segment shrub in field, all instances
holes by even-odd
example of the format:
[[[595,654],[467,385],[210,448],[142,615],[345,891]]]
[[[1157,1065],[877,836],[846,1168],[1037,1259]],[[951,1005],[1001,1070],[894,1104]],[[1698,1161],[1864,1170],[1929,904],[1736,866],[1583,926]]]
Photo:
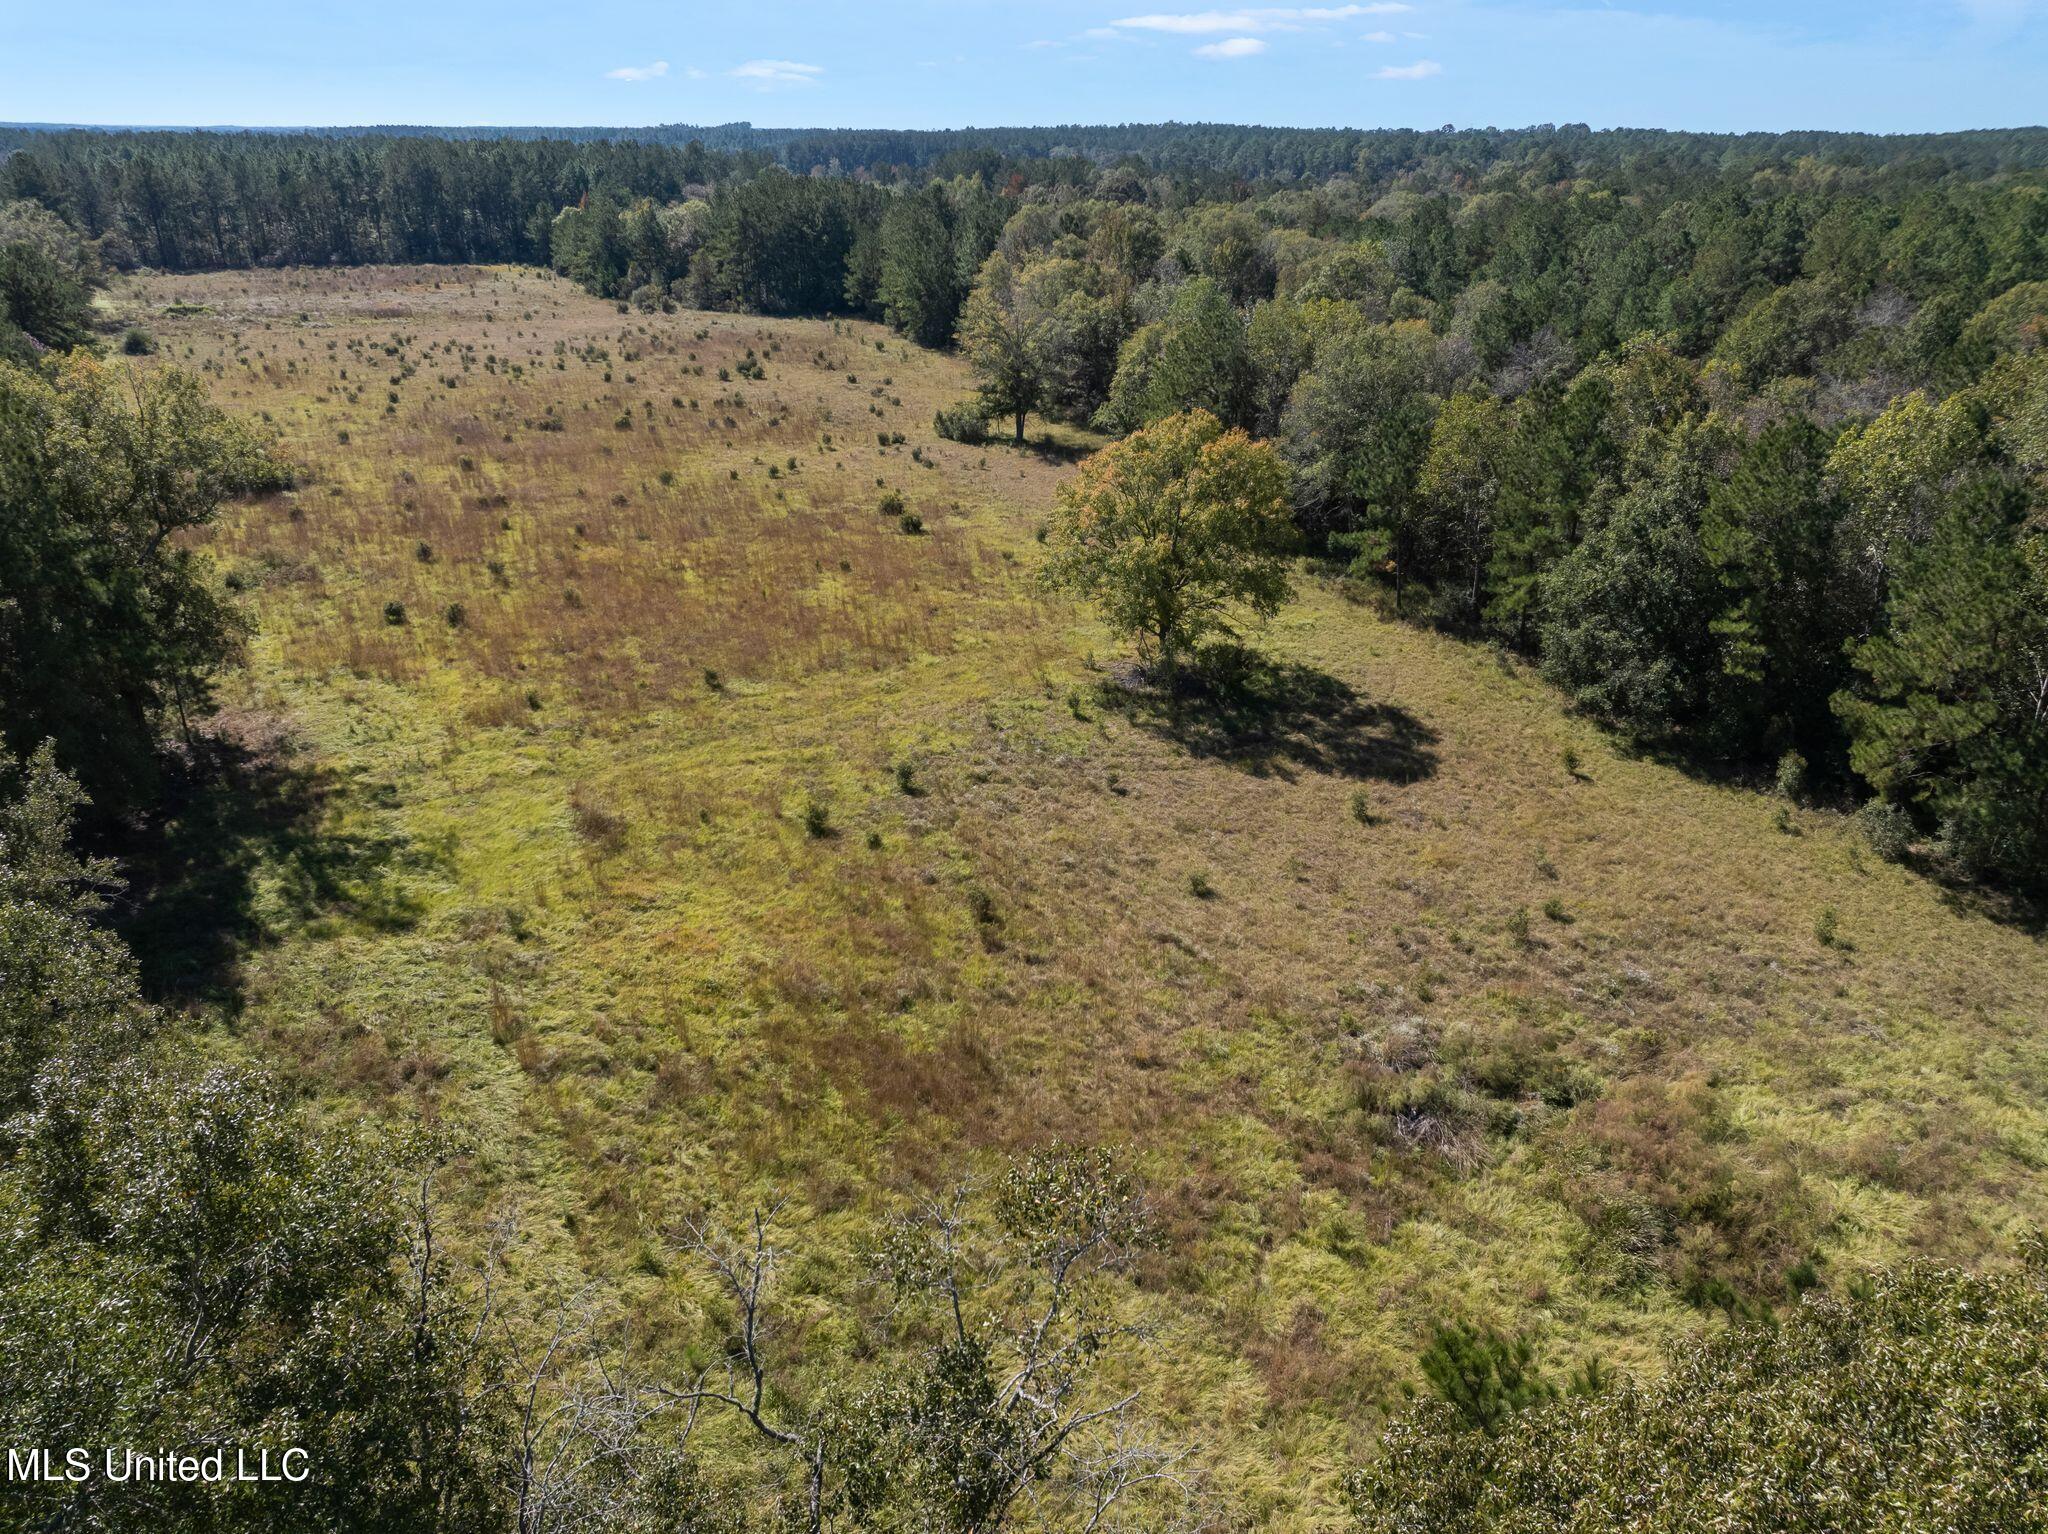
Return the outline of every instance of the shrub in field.
[[[1796,802],[1805,799],[1808,785],[1808,764],[1805,757],[1796,751],[1788,751],[1780,758],[1775,771],[1774,782],[1777,793],[1785,799]]]
[[[1873,800],[1858,810],[1854,818],[1856,825],[1873,852],[1885,861],[1898,862],[1905,858],[1912,842],[1913,830],[1910,818],[1902,808],[1885,800]]]
[[[1438,1327],[1419,1361],[1424,1376],[1466,1427],[1488,1433],[1495,1432],[1512,1414],[1554,1395],[1535,1367],[1533,1346],[1526,1337],[1509,1337],[1464,1323]]]
[[[980,402],[975,400],[964,400],[939,409],[934,415],[934,429],[937,435],[945,439],[977,446],[987,441],[990,435],[988,418]]]

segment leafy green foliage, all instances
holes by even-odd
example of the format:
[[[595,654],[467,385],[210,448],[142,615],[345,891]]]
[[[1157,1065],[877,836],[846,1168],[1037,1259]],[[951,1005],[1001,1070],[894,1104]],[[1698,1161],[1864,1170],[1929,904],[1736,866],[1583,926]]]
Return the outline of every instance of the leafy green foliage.
[[[1281,429],[1294,470],[1303,529],[1313,543],[1358,534],[1350,545],[1366,564],[1384,563],[1399,587],[1414,574],[1423,552],[1417,486],[1429,449],[1438,401],[1430,388],[1434,345],[1425,329],[1411,324],[1343,331],[1317,347],[1314,364],[1294,388]]]
[[[0,501],[9,511],[0,528],[0,727],[17,754],[54,738],[59,762],[78,775],[106,811],[131,806],[152,782],[157,734],[164,717],[204,706],[209,678],[235,652],[242,626],[204,557],[183,545],[182,535],[211,521],[225,495],[274,481],[277,472],[249,430],[208,403],[195,378],[169,370],[130,381],[120,372],[78,355],[47,377],[0,364]]]
[[[1861,588],[1843,569],[1837,550],[1844,506],[1826,480],[1827,437],[1805,418],[1787,417],[1740,444],[1734,466],[1715,482],[1701,513],[1700,544],[1722,590],[1722,610],[1709,624],[1720,645],[1720,678],[1712,687],[1705,726],[1730,753],[1762,755],[1779,746],[1820,756],[1832,744],[1827,699],[1849,680],[1845,649],[1850,639],[1866,630],[1875,617]]]
[[[949,184],[933,182],[893,200],[881,218],[876,238],[880,255],[874,302],[891,324],[924,346],[950,345],[968,289],[999,235],[1004,215],[1000,205],[979,179],[964,178]]]
[[[495,1528],[492,1421],[469,1397],[472,1368],[483,1362],[467,1312],[449,1297],[442,1260],[408,1241],[387,1171],[351,1138],[311,1131],[287,1096],[245,1074],[205,1066],[139,1000],[129,955],[90,921],[109,873],[64,849],[81,796],[43,748],[0,811],[0,1092],[0,1431],[16,1444],[103,1448],[220,1445],[304,1450],[314,1478],[291,1492],[293,1521],[308,1529]],[[196,1531],[274,1528],[281,1490],[256,1481],[113,1480],[98,1473],[85,1480],[0,1484],[0,1518],[15,1526],[141,1526]]]
[[[1854,662],[1867,678],[1867,693],[1842,696],[1837,705],[1851,733],[1853,765],[1882,793],[1923,808],[1939,825],[1947,852],[1966,871],[1990,872],[2025,881],[2037,881],[2048,866],[2048,580],[2043,534],[2017,535],[2027,501],[2005,483],[1977,483],[1957,496],[1936,519],[1928,541],[1906,554],[1893,582],[1888,628],[1855,647]]]
[[[1451,1405],[1429,1403],[1402,1417],[1382,1437],[1379,1459],[1352,1475],[1349,1487],[1357,1529],[1420,1534],[1483,1531],[1679,1531],[1710,1527],[1838,1534],[1908,1528],[2018,1529],[2035,1526],[2048,1486],[2048,1269],[2037,1243],[2026,1269],[1982,1276],[1918,1265],[1866,1281],[1839,1297],[1812,1291],[1783,1321],[1750,1321],[1684,1350],[1661,1379],[1618,1379],[1591,1393],[1528,1402],[1483,1431]],[[1460,1351],[1476,1378],[1497,1379],[1498,1354]]]
[[[1654,739],[1666,736],[1697,715],[1716,662],[1710,622],[1718,604],[1713,572],[1700,541],[1699,516],[1708,486],[1697,438],[1676,446],[1654,472],[1623,494],[1596,529],[1556,565],[1546,584],[1541,646],[1545,671],[1585,706],[1634,737]]]
[[[1134,334],[1119,354],[1115,379],[1097,420],[1112,430],[1130,431],[1177,413],[1201,410],[1229,425],[1244,425],[1249,417],[1252,380],[1243,319],[1223,288],[1204,276],[1188,282],[1177,291],[1164,318]]]
[[[959,336],[961,346],[979,381],[982,404],[988,414],[1014,418],[1016,442],[1023,443],[1026,416],[1041,403],[1047,388],[1047,328],[1045,315],[1034,305],[1015,265],[1000,252],[991,255],[979,274],[962,313]]]
[[[27,362],[40,352],[61,351],[88,344],[92,338],[90,296],[86,282],[39,249],[24,243],[0,244],[0,362]]]
[[[1234,606],[1268,618],[1289,596],[1286,559],[1293,545],[1285,466],[1270,448],[1222,426],[1211,414],[1196,412],[1168,418],[1097,454],[1063,492],[1048,541],[1052,553],[1043,573],[1048,583],[1098,600],[1113,631],[1138,638],[1167,669],[1204,637],[1231,632],[1227,616]]]

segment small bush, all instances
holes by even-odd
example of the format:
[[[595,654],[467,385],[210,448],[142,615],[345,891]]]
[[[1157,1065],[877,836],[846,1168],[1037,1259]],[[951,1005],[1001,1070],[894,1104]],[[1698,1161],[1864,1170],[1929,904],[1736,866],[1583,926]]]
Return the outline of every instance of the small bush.
[[[878,501],[878,511],[882,516],[901,517],[906,509],[904,500],[900,493],[892,489],[885,492]]]
[[[455,602],[447,605],[444,611],[444,620],[450,628],[462,628],[466,621],[466,609],[463,603]]]
[[[1468,1428],[1488,1434],[1495,1433],[1514,1412],[1550,1398],[1555,1392],[1537,1375],[1532,1344],[1524,1337],[1507,1338],[1496,1332],[1462,1323],[1439,1327],[1419,1360],[1422,1371],[1439,1396]]]
[[[383,617],[386,624],[392,626],[404,626],[408,620],[406,607],[402,602],[392,601],[386,603],[383,609]]]
[[[917,512],[905,512],[902,516],[899,523],[902,533],[915,536],[924,534],[925,529],[922,517]]]
[[[1913,826],[1907,813],[1898,805],[1882,800],[1873,800],[1860,808],[1854,818],[1856,826],[1874,854],[1887,862],[1901,862],[1907,856],[1913,837]]]
[[[126,355],[135,356],[148,355],[156,351],[156,343],[148,331],[138,326],[127,330],[124,334],[122,342],[122,350]]]
[[[823,839],[832,835],[829,807],[814,796],[806,802],[802,815],[803,823],[807,834],[814,839]]]
[[[1359,788],[1354,790],[1350,798],[1350,814],[1360,825],[1370,827],[1377,822],[1372,809],[1370,797],[1365,789]]]
[[[1198,870],[1190,873],[1187,882],[1189,892],[1195,899],[1206,900],[1214,898],[1216,893],[1215,889],[1206,873]]]
[[[1774,779],[1776,791],[1782,797],[1796,803],[1804,800],[1808,787],[1808,762],[1798,751],[1787,751],[1778,762]]]
[[[1507,917],[1506,930],[1511,939],[1519,946],[1526,947],[1530,945],[1530,918],[1526,908],[1518,907]]]
[[[904,795],[914,797],[920,796],[923,791],[921,787],[916,781],[914,764],[907,760],[895,764],[894,775],[899,789]]]
[[[1814,932],[1816,940],[1822,947],[1831,948],[1841,945],[1839,930],[1839,913],[1835,907],[1830,906],[1823,909],[1815,921]]]
[[[989,423],[985,412],[978,401],[964,400],[938,410],[934,418],[934,430],[941,438],[971,445],[983,444],[989,437]]]

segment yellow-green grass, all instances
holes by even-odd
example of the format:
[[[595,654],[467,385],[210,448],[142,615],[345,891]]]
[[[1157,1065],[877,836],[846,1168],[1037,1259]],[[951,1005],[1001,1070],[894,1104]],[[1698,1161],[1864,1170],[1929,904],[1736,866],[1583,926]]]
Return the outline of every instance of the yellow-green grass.
[[[1705,1157],[1732,1186],[1737,1251],[1699,1258],[1760,1290],[1809,1249],[1825,1282],[1917,1251],[1988,1262],[2016,1229],[2048,1220],[2048,964],[2039,938],[1866,853],[1842,817],[1803,809],[1618,752],[1519,662],[1393,621],[1314,577],[1260,642],[1307,690],[1246,735],[1127,692],[1093,618],[1037,592],[1035,536],[1079,438],[1036,452],[937,441],[931,412],[967,391],[965,370],[864,324],[619,312],[557,280],[517,270],[378,269],[143,279],[119,298],[163,343],[153,363],[204,367],[225,406],[270,420],[307,477],[298,491],[232,509],[207,544],[248,595],[258,631],[221,725],[319,789],[316,847],[269,843],[253,856],[252,931],[219,1032],[343,1110],[450,1124],[476,1146],[458,1185],[466,1217],[517,1207],[516,1290],[530,1306],[594,1280],[664,1348],[705,1341],[704,1288],[668,1240],[678,1214],[783,1192],[811,1376],[841,1364],[859,1233],[908,1194],[1055,1137],[1128,1144],[1166,1238],[1128,1300],[1157,1330],[1133,1371],[1164,1434],[1194,1444],[1230,1522],[1293,1531],[1336,1522],[1335,1482],[1407,1382],[1433,1322],[1464,1317],[1530,1332],[1554,1369],[1588,1355],[1648,1368],[1672,1339],[1719,1323],[1660,1277],[1633,1283],[1588,1234],[1585,1186],[1685,1184]],[[1493,1058],[1521,1063],[1480,1120],[1389,1108],[1423,1080],[1485,1074]],[[920,537],[876,509],[888,489],[924,520]],[[1547,1071],[1578,1084],[1547,1105],[1529,1090]]]

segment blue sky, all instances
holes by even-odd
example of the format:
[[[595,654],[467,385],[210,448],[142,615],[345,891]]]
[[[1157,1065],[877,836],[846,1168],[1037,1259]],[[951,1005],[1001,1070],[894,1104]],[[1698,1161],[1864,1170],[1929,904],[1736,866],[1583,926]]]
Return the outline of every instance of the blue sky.
[[[637,124],[747,120],[766,125],[923,127],[1194,119],[1318,126],[1523,125],[1542,121],[1723,130],[1813,127],[1897,131],[2007,126],[2048,121],[2048,0],[1736,0],[1557,5],[1524,0],[1386,0],[1290,7],[1142,0],[867,0],[863,3],[736,0],[716,5],[619,0],[587,7],[522,0],[108,0],[87,7],[49,0],[0,0],[0,120],[170,124]]]

